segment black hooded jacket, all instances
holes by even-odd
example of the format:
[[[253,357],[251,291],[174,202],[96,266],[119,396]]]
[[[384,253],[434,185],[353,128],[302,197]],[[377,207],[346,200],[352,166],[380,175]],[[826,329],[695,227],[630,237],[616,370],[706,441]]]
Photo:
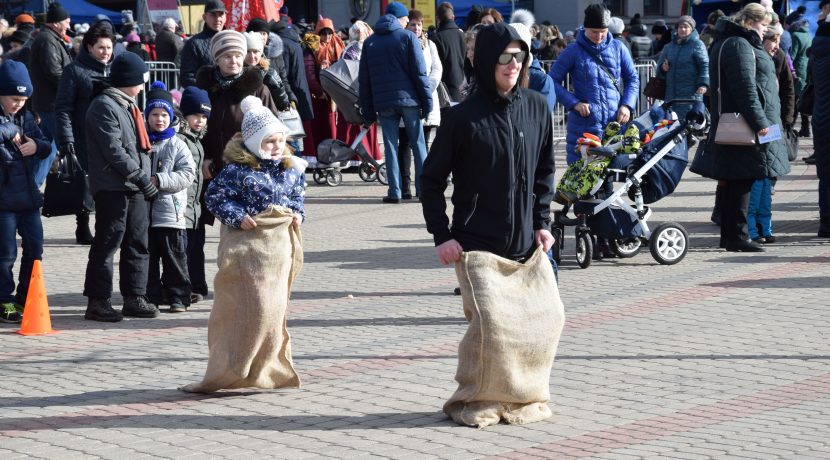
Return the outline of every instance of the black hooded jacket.
[[[510,259],[520,259],[532,253],[534,230],[550,228],[550,207],[554,186],[554,165],[551,116],[545,99],[540,93],[516,87],[506,98],[499,95],[496,88],[495,74],[498,57],[511,41],[520,41],[522,49],[528,50],[514,29],[500,23],[482,29],[477,36],[475,73],[479,89],[462,103],[451,109],[441,125],[423,168],[421,198],[427,229],[433,235],[436,246],[455,238],[465,251],[484,250]],[[451,223],[447,217],[444,193],[450,172],[453,176],[454,188],[452,198],[454,209]]]

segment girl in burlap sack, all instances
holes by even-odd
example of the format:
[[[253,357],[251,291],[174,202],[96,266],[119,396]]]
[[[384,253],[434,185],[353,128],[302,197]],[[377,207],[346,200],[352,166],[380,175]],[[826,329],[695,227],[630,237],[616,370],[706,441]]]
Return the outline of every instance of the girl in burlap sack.
[[[292,363],[290,337],[286,328],[286,311],[292,281],[302,266],[302,252],[299,226],[304,219],[305,161],[286,152],[286,128],[258,98],[250,96],[243,99],[241,106],[244,113],[241,133],[237,133],[227,145],[224,152],[225,167],[209,185],[205,197],[206,206],[222,223],[217,259],[219,269],[214,281],[215,300],[209,321],[208,334],[209,358],[207,370],[202,381],[181,387],[183,391],[204,393],[224,389],[252,387],[269,388],[299,387],[300,381]]]

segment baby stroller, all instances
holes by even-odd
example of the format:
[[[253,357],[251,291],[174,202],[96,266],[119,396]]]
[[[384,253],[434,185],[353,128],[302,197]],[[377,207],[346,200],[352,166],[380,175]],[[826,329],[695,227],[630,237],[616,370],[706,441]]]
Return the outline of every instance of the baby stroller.
[[[358,135],[351,145],[336,139],[326,139],[319,144],[317,151],[317,158],[318,162],[313,168],[313,178],[316,183],[321,184],[325,183],[330,186],[338,186],[342,181],[342,174],[340,169],[347,166],[349,161],[356,155],[360,156],[361,162],[357,169],[361,179],[367,182],[377,181],[386,186],[387,182],[385,163],[379,163],[366,151],[361,142],[370,128],[363,126]],[[320,81],[323,88],[337,105],[340,112],[348,123],[360,125],[365,125],[359,111],[359,84],[358,79],[359,61],[345,59],[341,59],[330,67],[320,72]]]
[[[702,103],[692,100],[676,100],[663,104],[662,109],[667,114],[672,114],[670,105],[680,103],[694,103],[685,120],[675,122],[663,134],[646,144],[635,154],[618,154],[614,151],[600,147],[590,149],[591,155],[608,157],[612,160],[604,170],[604,180],[608,186],[618,182],[622,185],[604,193],[600,191],[591,198],[578,200],[572,203],[576,218],[566,217],[571,205],[566,205],[561,211],[555,211],[551,230],[556,242],[553,248],[553,257],[558,263],[564,244],[565,226],[575,226],[576,260],[579,267],[586,268],[591,264],[597,245],[597,238],[607,239],[609,248],[618,258],[629,258],[638,254],[643,246],[647,244],[654,259],[661,264],[670,265],[680,262],[688,252],[688,234],[681,224],[672,222],[662,223],[651,229],[648,222],[653,210],[646,205],[655,202],[672,193],[678,184],[688,164],[688,152],[687,137],[694,133],[702,132],[707,125],[708,115]],[[624,195],[633,201],[633,205],[625,200]]]

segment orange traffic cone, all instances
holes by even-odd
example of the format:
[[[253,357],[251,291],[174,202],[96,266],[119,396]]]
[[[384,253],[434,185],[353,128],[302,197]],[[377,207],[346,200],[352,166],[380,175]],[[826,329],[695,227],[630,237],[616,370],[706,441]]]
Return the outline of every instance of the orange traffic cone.
[[[32,270],[27,298],[25,304],[24,312],[20,330],[16,332],[22,335],[38,335],[51,334],[57,332],[52,327],[41,264],[41,260],[35,260]]]

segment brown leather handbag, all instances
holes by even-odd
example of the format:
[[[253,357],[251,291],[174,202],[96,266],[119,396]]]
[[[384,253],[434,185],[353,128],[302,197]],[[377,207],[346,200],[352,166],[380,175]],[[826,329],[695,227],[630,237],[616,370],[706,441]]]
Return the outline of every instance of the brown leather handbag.
[[[718,54],[718,87],[717,94],[719,118],[714,139],[714,143],[719,145],[742,146],[752,146],[757,144],[756,134],[740,112],[733,112],[725,113],[721,111],[721,84],[722,80],[720,76],[721,70],[721,57],[722,51],[726,44],[726,41],[721,47]]]
[[[647,97],[654,99],[665,100],[666,88],[666,81],[663,79],[656,76],[652,76],[648,81],[642,93]]]

